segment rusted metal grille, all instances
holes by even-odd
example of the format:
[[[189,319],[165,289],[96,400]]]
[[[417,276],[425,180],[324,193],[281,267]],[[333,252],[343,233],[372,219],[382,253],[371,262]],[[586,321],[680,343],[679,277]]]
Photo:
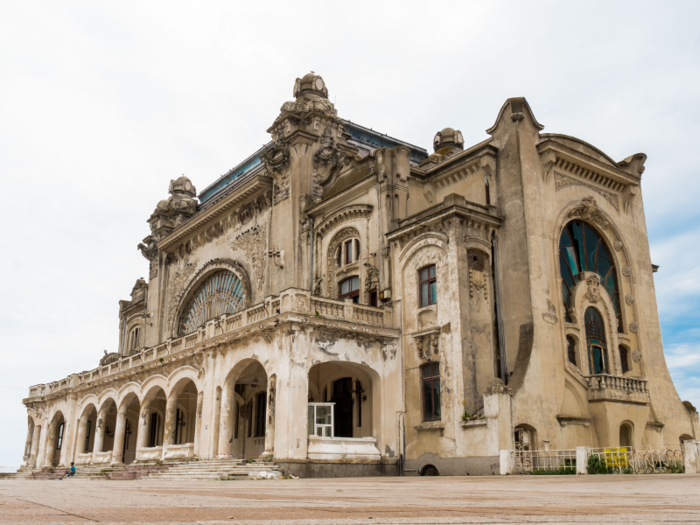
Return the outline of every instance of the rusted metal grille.
[[[211,275],[197,290],[184,310],[180,320],[178,332],[180,336],[194,332],[208,321],[224,314],[234,313],[243,309],[245,305],[245,291],[242,283],[234,273],[226,270],[221,270]]]

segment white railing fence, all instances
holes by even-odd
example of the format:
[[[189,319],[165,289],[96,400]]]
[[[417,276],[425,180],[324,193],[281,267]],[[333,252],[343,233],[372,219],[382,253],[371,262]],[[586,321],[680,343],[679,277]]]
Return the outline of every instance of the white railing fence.
[[[500,450],[501,474],[644,474],[667,473],[694,473],[698,471],[700,443],[691,441],[684,444],[662,446],[654,448],[648,447],[617,447],[599,448],[577,447],[577,449],[553,450]]]

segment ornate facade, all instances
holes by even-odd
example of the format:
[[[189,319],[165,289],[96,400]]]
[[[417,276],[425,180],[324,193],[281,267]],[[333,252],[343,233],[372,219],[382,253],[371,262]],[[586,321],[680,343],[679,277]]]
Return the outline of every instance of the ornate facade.
[[[160,202],[148,220],[151,232],[138,247],[150,265],[148,281],[138,279],[129,300],[120,301],[119,351],[104,356],[97,367],[52,383],[32,386],[25,401],[30,422],[23,465],[30,470],[69,464],[120,464],[135,462],[270,456],[291,473],[306,475],[389,475],[401,473],[497,474],[500,450],[655,445],[699,437],[698,413],[677,396],[664,359],[640,185],[646,155],[637,153],[617,163],[595,147],[571,136],[545,133],[523,97],[506,100],[484,142],[466,148],[461,132],[448,127],[435,135],[433,153],[339,118],[321,76],[310,74],[296,81],[293,101],[286,102],[269,130],[272,141],[197,195],[192,182],[184,176],[170,182],[170,197]]]

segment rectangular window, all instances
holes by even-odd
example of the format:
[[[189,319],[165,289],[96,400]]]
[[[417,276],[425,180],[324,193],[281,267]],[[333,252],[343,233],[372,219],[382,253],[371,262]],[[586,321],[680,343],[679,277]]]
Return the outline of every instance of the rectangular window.
[[[419,275],[419,297],[420,307],[436,304],[437,298],[436,275],[436,265],[430,265],[420,270]]]
[[[343,300],[347,298],[351,298],[354,304],[359,304],[359,277],[355,276],[356,277],[351,277],[344,280],[339,284],[339,300]]]
[[[355,239],[354,241],[355,249],[355,260],[359,260],[360,254],[360,244],[359,240]]]
[[[435,421],[441,419],[440,384],[439,362],[433,362],[423,366],[421,369],[422,379],[423,403],[423,421]]]
[[[567,342],[568,358],[570,363],[576,366],[576,344],[575,340],[571,335],[566,337]]]
[[[255,437],[265,437],[266,407],[266,392],[261,392],[256,395],[256,410],[255,433]]]
[[[376,289],[374,289],[369,292],[369,305],[375,307],[379,306],[378,305],[378,293]]]
[[[320,437],[334,437],[333,426],[333,419],[334,403],[309,403],[308,408],[308,434]]]
[[[345,250],[345,264],[349,264],[349,263],[353,262],[352,240],[344,242]]]
[[[361,428],[362,424],[362,398],[364,390],[363,390],[361,381],[356,379],[355,384],[356,390],[355,394],[355,398],[357,402],[357,421],[356,426]]]

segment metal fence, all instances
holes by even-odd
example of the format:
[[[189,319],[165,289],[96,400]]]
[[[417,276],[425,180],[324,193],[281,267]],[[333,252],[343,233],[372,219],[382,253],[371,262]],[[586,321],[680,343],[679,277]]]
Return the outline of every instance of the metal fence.
[[[0,474],[16,473],[18,471],[18,467],[12,467],[0,466]]]
[[[591,449],[589,453],[588,466],[588,474],[629,473],[640,474],[663,473],[679,473],[684,471],[684,459],[682,447],[677,446],[668,446],[657,449],[638,447],[627,447]]]
[[[576,449],[565,449],[563,450],[517,450],[513,451],[513,467],[514,473],[520,474],[531,473],[560,473],[558,474],[576,473]]]

